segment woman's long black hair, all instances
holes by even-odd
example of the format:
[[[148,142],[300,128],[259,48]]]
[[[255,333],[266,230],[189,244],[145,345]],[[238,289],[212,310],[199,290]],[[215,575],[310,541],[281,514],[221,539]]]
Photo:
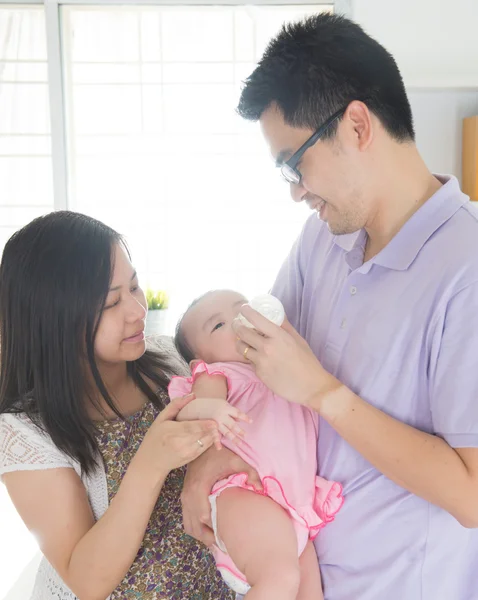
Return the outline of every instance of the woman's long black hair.
[[[112,278],[114,247],[119,244],[126,248],[123,238],[110,227],[88,216],[68,211],[58,211],[36,219],[14,234],[5,245],[0,266],[0,413],[24,413],[38,426],[48,433],[57,448],[79,462],[86,474],[95,466],[98,449],[94,424],[87,412],[87,398],[94,402],[99,391],[107,404],[118,416],[122,417],[102,380],[95,360],[94,341]],[[151,402],[161,408],[161,401],[146,382],[147,377],[159,388],[165,389],[174,370],[168,357],[147,350],[141,358],[127,364],[128,373]],[[91,386],[92,378],[97,389]],[[91,374],[85,372],[86,364]]]

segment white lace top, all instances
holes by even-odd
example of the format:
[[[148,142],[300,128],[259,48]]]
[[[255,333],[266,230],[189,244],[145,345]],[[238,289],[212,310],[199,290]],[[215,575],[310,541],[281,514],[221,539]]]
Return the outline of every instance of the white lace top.
[[[89,500],[95,519],[98,520],[106,511],[108,507],[108,496],[106,474],[101,458],[97,461],[100,466],[93,471],[88,477],[83,474],[79,463],[73,460],[57,449],[50,438],[38,428],[24,415],[2,414],[0,418],[0,482],[3,474],[17,471],[40,470],[66,467],[74,469],[81,478],[87,491]],[[43,557],[38,571],[31,600],[77,600],[75,594],[70,590],[47,560]],[[149,342],[148,347],[157,350],[169,352],[174,360],[175,350],[170,338],[156,338]],[[184,372],[184,367],[178,362],[175,366],[179,372]]]
[[[102,462],[98,461],[100,465],[88,478],[82,475],[80,465],[59,451],[48,436],[41,432],[25,415],[2,414],[0,418],[0,479],[3,474],[16,471],[52,469],[65,467],[74,469],[81,478],[87,490],[89,500],[96,521],[105,513],[108,506],[108,498],[106,477]],[[31,600],[75,600],[76,596],[69,589],[46,559],[43,558],[38,571]]]

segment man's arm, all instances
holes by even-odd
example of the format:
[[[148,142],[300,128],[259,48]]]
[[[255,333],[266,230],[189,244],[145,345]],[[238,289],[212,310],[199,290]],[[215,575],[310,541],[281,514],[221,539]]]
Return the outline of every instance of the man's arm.
[[[183,521],[185,532],[195,538],[203,542],[207,547],[215,543],[211,520],[211,509],[209,501],[210,492],[215,483],[236,473],[248,473],[248,482],[258,489],[262,489],[262,483],[257,473],[235,453],[223,447],[219,452],[216,448],[211,448],[188,466],[181,497],[183,512]]]
[[[436,436],[420,431],[399,421],[379,410],[356,395],[323,368],[307,344],[287,322],[280,329],[246,306],[242,309],[243,314],[255,327],[257,331],[238,326],[235,331],[241,339],[238,343],[238,350],[242,351],[245,344],[251,346],[247,356],[255,366],[257,375],[276,393],[291,401],[310,406],[315,410],[353,447],[376,468],[389,478],[407,490],[446,510],[466,527],[478,527],[478,370],[475,363],[478,351],[478,283],[474,283],[456,294],[449,303],[437,330],[439,334],[433,350],[428,374],[430,393],[430,408]]]
[[[400,486],[449,512],[465,527],[478,527],[478,448],[451,448],[444,439],[418,430],[395,419],[369,404],[354,394],[343,385],[315,399],[311,402],[311,407],[319,410],[321,415],[337,432],[344,439],[377,469]]]

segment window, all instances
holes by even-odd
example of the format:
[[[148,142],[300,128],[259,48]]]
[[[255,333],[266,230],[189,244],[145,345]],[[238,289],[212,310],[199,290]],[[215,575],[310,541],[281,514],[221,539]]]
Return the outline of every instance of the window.
[[[143,284],[163,288],[170,292],[169,331],[184,308],[195,296],[211,288],[229,287],[250,295],[268,290],[280,265],[307,215],[306,208],[295,206],[268,155],[257,124],[244,123],[235,113],[242,80],[252,71],[265,46],[282,23],[332,6],[293,3],[280,6],[181,6],[180,2],[137,7],[133,1],[117,7],[100,0],[97,6],[60,6],[60,21],[54,7],[62,1],[32,0],[32,4],[8,4],[0,0],[0,179],[2,195],[0,202],[0,251],[13,232],[37,216],[62,205],[100,218],[126,235]],[[0,484],[0,599],[4,597],[37,551],[37,545],[12,506],[4,487]],[[62,197],[62,185],[54,189],[53,179],[63,181],[62,164],[68,163],[68,198]],[[50,124],[50,99],[55,99],[53,135]],[[63,92],[66,99],[66,119],[56,113],[63,104]],[[27,587],[19,595],[28,598]],[[66,138],[67,156],[62,155]]]
[[[27,6],[11,7],[0,7],[0,178],[2,193],[0,204],[0,251],[14,231],[37,216],[53,209],[50,121],[47,70],[47,56],[44,12],[42,7]],[[36,552],[37,545],[11,504],[4,486],[0,484],[0,539],[8,539],[8,544],[0,544],[0,560],[2,574],[0,578],[0,599],[4,595]]]
[[[42,7],[1,7],[0,12],[0,180],[2,184],[2,198],[0,202],[0,249],[15,230],[40,214],[51,211],[53,207],[49,102],[48,93],[46,40],[44,15]]]
[[[170,292],[169,331],[192,298],[211,288],[234,288],[248,295],[267,291],[306,217],[306,210],[291,203],[287,185],[282,182],[271,162],[257,124],[245,123],[235,112],[242,80],[252,71],[270,37],[279,30],[282,23],[319,10],[315,5],[289,6],[160,6],[131,8],[64,7],[63,14],[67,106],[69,123],[70,199],[72,208],[100,218],[127,236],[142,284],[162,288]]]

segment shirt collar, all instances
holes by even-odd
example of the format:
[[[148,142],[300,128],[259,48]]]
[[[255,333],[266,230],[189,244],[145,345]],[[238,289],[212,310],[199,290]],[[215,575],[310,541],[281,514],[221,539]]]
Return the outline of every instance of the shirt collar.
[[[392,239],[386,247],[368,262],[369,266],[376,264],[395,270],[406,270],[413,262],[428,239],[470,199],[460,189],[457,179],[453,176],[434,175],[443,185],[432,197],[419,208]],[[348,253],[364,243],[366,235],[364,230],[353,233],[334,237],[334,243],[340,247]]]

